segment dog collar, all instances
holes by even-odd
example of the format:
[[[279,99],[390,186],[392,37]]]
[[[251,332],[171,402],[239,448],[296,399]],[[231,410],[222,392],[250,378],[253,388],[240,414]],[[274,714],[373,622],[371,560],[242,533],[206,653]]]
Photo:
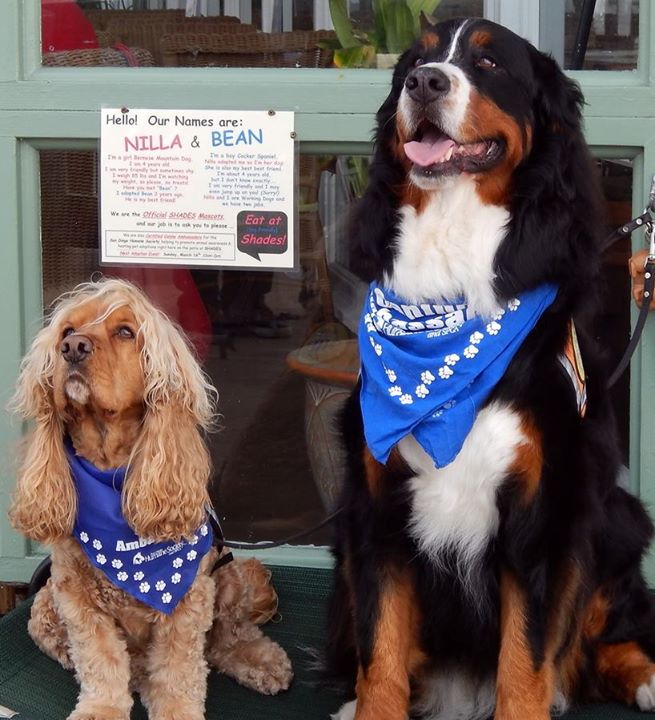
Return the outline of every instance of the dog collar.
[[[121,496],[127,468],[100,470],[84,458],[76,454],[69,439],[65,444],[70,469],[77,490],[78,508],[73,534],[91,564],[103,573],[110,582],[136,599],[165,614],[170,614],[186,594],[195,579],[202,559],[212,546],[212,531],[208,521],[202,524],[191,539],[178,542],[158,542],[138,537],[122,515]]]
[[[361,362],[361,403],[366,441],[373,456],[380,462],[385,463],[392,448],[410,432],[439,468],[447,465],[457,456],[475,420],[478,411],[502,377],[521,344],[557,295],[556,285],[544,284],[505,303],[491,319],[471,314],[465,302],[410,304],[389,290],[372,283],[358,330]]]

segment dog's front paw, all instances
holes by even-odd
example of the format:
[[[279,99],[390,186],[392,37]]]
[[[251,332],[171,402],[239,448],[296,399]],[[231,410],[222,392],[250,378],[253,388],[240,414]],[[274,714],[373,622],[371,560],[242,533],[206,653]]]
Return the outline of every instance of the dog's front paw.
[[[225,671],[240,683],[252,689],[264,694],[274,695],[288,688],[293,678],[293,672],[291,663],[286,653],[278,644],[266,637],[262,637],[256,640],[244,644],[234,649],[231,655],[229,664]]]
[[[648,683],[644,683],[636,689],[635,702],[640,710],[646,712],[655,710],[655,675],[653,675]]]
[[[130,710],[126,712],[115,707],[116,706],[94,702],[89,702],[81,701],[72,713],[69,715],[68,720],[129,720],[130,716]]]

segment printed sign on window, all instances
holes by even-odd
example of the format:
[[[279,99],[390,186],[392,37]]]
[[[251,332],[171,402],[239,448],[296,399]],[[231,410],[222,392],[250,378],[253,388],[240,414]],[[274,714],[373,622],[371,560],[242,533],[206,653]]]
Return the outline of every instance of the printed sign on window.
[[[119,109],[102,110],[101,147],[101,260],[104,264],[171,265],[179,266],[290,269],[294,267],[294,118],[293,112]]]

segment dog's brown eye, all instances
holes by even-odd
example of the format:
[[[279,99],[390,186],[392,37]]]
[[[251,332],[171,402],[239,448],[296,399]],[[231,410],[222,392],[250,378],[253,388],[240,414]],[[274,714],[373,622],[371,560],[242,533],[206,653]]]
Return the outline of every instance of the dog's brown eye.
[[[425,61],[423,58],[417,58],[414,62],[414,67],[417,67],[423,65]]]
[[[116,335],[123,338],[134,338],[134,334],[132,330],[127,326],[120,326],[116,331]]]
[[[476,67],[484,69],[492,69],[497,67],[497,63],[492,59],[486,56],[483,56],[476,61]]]
[[[75,332],[74,328],[70,327],[68,327],[64,329],[62,335],[64,337],[66,337],[74,333]]]

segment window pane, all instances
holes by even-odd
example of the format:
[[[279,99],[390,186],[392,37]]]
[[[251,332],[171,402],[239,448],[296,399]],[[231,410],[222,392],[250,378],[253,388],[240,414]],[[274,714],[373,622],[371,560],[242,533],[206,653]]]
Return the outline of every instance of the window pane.
[[[595,4],[587,0],[567,0],[565,16],[565,68],[570,69],[601,70],[632,70],[637,68],[639,5],[639,0],[596,0]]]
[[[131,267],[111,268],[98,266],[98,233],[97,156],[95,152],[41,151],[41,183],[43,292],[46,309],[57,296],[98,272],[134,281],[185,330],[220,394],[221,430],[209,438],[215,472],[212,484],[213,498],[230,537],[248,540],[279,539],[319,523],[333,505],[342,468],[341,451],[335,435],[334,416],[355,381],[359,363],[352,329],[338,319],[344,305],[336,306],[326,258],[346,254],[333,243],[344,243],[343,220],[324,237],[324,218],[334,219],[346,214],[351,195],[336,186],[337,157],[301,155],[299,173],[299,271],[289,272],[253,272]],[[325,543],[329,536],[329,528],[301,542]],[[345,308],[356,319],[358,307]]]
[[[396,53],[411,43],[411,31],[400,47],[388,47],[388,42],[373,34],[375,23],[372,0],[349,0],[350,16],[343,19],[359,37],[362,47],[354,53],[342,54],[334,27],[335,18],[331,16],[328,2],[318,4],[311,0],[277,0],[272,2],[231,0],[202,0],[197,3],[199,15],[185,16],[186,0],[42,0],[42,48],[44,65],[54,67],[78,66],[263,67],[378,67],[378,54]],[[483,0],[434,0],[434,17],[441,19],[464,15],[481,16],[483,9]],[[389,61],[382,58],[379,66],[387,66]],[[415,29],[418,34],[419,20],[415,18]]]
[[[632,300],[628,264],[631,253],[631,238],[622,238],[606,250],[603,257],[601,295],[602,301],[596,324],[596,334],[601,347],[607,351],[607,361],[610,372],[616,367],[630,339],[631,327],[630,313]],[[597,164],[600,172],[606,205],[607,233],[630,220],[632,215],[633,168],[631,160],[599,160]],[[610,392],[617,420],[624,465],[628,466],[629,452],[629,432],[630,424],[629,405],[630,371],[629,367]]]
[[[229,538],[249,540],[280,539],[318,523],[333,506],[343,472],[343,458],[334,420],[356,379],[359,364],[355,333],[366,287],[350,266],[347,232],[349,209],[367,185],[368,157],[303,155],[300,160],[299,217],[300,270],[296,272],[264,272],[137,268],[101,269],[105,275],[117,275],[137,283],[185,330],[220,394],[221,430],[209,438],[215,471],[212,486],[213,497]],[[47,306],[60,293],[89,278],[98,270],[97,168],[95,152],[42,151],[41,158],[43,277],[44,302]],[[629,239],[611,246],[604,257],[604,296],[596,333],[614,367],[627,344],[630,332]],[[629,161],[603,160],[598,162],[607,204],[608,230],[631,218],[632,168]],[[612,391],[626,465],[629,433],[629,378],[627,373]],[[298,543],[325,543],[330,536],[325,528]]]

